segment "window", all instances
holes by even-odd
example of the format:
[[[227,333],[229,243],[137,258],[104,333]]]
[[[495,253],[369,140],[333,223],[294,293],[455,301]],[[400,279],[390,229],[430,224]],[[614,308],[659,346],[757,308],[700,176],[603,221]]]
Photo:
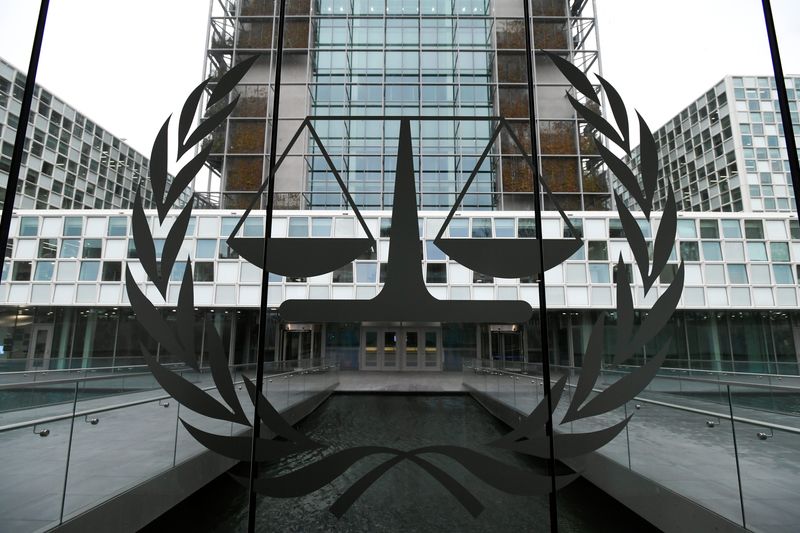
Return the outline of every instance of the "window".
[[[264,219],[260,217],[252,218],[246,218],[243,227],[243,236],[248,237],[264,237]]]
[[[606,241],[588,241],[588,260],[601,260],[605,261],[608,260],[607,245]]]
[[[39,239],[38,248],[38,258],[56,258],[57,250],[57,239]]]
[[[716,220],[699,220],[700,228],[700,237],[704,239],[719,239],[719,229],[718,224]]]
[[[183,277],[186,271],[186,262],[176,262],[173,266],[169,279],[174,282],[179,282],[183,280]],[[105,277],[105,270],[104,275]]]
[[[773,271],[775,278],[775,282],[778,284],[793,284],[794,282],[792,271],[790,265],[773,265]]]
[[[128,245],[127,258],[136,258],[138,257],[136,253],[135,241],[131,238],[128,242]]]
[[[288,237],[308,237],[308,217],[290,217],[289,222]]]
[[[632,266],[633,265],[625,264],[625,270],[627,278],[628,283],[633,285],[634,281]],[[613,282],[618,284],[618,277],[619,265],[615,264],[613,267]]]
[[[589,269],[590,279],[592,283],[610,283],[609,268],[607,264],[589,264]]]
[[[426,283],[447,283],[446,263],[428,263],[426,269]]]
[[[80,266],[79,277],[79,281],[96,281],[99,272],[100,262],[98,261],[81,261]]]
[[[77,258],[79,253],[80,245],[80,239],[63,239],[61,245],[60,258]]]
[[[103,263],[102,276],[102,281],[121,281],[122,263],[118,261],[107,261]]]
[[[536,230],[535,219],[527,218],[522,218],[518,220],[518,237],[523,238],[536,238]]]
[[[745,220],[745,237],[748,239],[763,239],[764,237],[763,226],[762,221],[758,220]]]
[[[239,259],[239,254],[235,251],[225,242],[220,242],[219,249],[219,259]]]
[[[787,262],[790,260],[789,247],[788,243],[784,242],[770,242],[770,254],[772,261],[777,262]]]
[[[213,259],[216,254],[216,249],[217,239],[198,239],[196,242],[196,249],[195,258],[200,259]]]
[[[660,283],[665,284],[671,284],[673,281],[677,272],[678,265],[670,263],[666,265],[659,277]]]
[[[726,238],[741,238],[742,236],[740,222],[737,220],[722,220],[722,224],[723,236]]]
[[[613,219],[609,219],[609,238],[625,238],[625,235],[620,219],[616,218],[611,218]]]
[[[107,235],[110,236],[126,236],[127,232],[127,217],[109,217]]]
[[[706,273],[706,281],[711,284],[724,284],[725,280],[724,265],[706,265],[705,269]]]
[[[446,257],[443,251],[435,245],[434,241],[425,241],[426,251],[426,258],[429,260],[445,260]]]
[[[765,243],[761,242],[748,242],[747,245],[748,254],[751,261],[767,261],[767,254],[766,250]]]
[[[583,238],[583,219],[571,219],[570,222],[575,231],[571,230],[569,225],[565,224],[563,230],[563,238],[569,238],[573,237],[578,238]]]
[[[768,265],[750,265],[751,277],[751,282],[754,284],[771,284],[770,270]]]
[[[64,236],[81,236],[82,232],[83,218],[81,217],[65,217],[64,222]]]
[[[85,239],[83,245],[82,258],[101,258],[101,250],[102,248],[100,239]]]
[[[722,256],[721,247],[719,241],[701,241],[703,252],[703,256],[706,261],[722,261]]]
[[[352,263],[339,268],[332,273],[332,283],[353,283],[353,265]]]
[[[21,217],[20,223],[19,236],[38,236],[38,217]]]
[[[499,219],[495,219],[495,236],[500,238],[505,237],[514,237],[514,219],[497,218]]]
[[[679,237],[686,238],[696,238],[697,236],[695,222],[694,220],[687,220],[677,220],[677,233]]]
[[[492,222],[490,218],[474,218],[472,221],[472,238],[492,238]]]
[[[388,238],[390,236],[391,222],[391,218],[382,218],[380,221],[380,237],[384,238]]]
[[[31,276],[32,265],[30,261],[17,261],[13,263],[13,272],[12,279],[15,281],[29,281]]]
[[[680,252],[682,260],[687,261],[700,261],[699,252],[699,248],[697,242],[680,242]]]
[[[312,237],[329,237],[331,234],[332,218],[326,217],[321,217],[317,218],[312,218]],[[291,234],[291,222],[290,224],[290,236]]]
[[[194,280],[200,282],[214,282],[214,262],[196,262],[195,265]]]
[[[51,281],[54,271],[54,261],[37,261],[34,276],[34,281]]]
[[[790,234],[792,239],[800,239],[800,222],[797,220],[790,220],[789,223],[790,230]]]
[[[448,227],[449,231],[449,236],[455,238],[464,237],[468,237],[468,220],[464,219],[452,219]]]
[[[730,283],[735,284],[748,284],[748,278],[746,268],[744,264],[728,264],[727,266]]]
[[[492,276],[485,275],[478,272],[473,272],[473,283],[480,284],[489,283],[493,283],[494,281]]]
[[[356,283],[375,283],[377,279],[377,263],[356,263]]]

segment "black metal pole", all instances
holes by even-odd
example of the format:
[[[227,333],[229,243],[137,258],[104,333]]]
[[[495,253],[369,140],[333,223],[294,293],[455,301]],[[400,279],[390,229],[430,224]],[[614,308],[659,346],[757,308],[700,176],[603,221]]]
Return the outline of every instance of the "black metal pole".
[[[762,0],[763,9],[769,43],[772,62],[784,134],[789,161],[790,171],[794,192],[796,213],[800,211],[800,165],[798,161],[797,144],[795,140],[790,111],[788,97],[773,17],[771,8],[770,0]]]
[[[267,327],[269,323],[269,312],[267,304],[269,275],[267,258],[273,218],[275,183],[275,175],[281,83],[283,46],[285,19],[285,8],[286,0],[281,0],[278,24],[277,49],[276,54],[273,103],[268,174],[267,204],[266,209],[264,245],[262,262],[261,293],[258,328],[257,346],[256,395],[260,394],[263,390]],[[256,522],[256,501],[255,480],[257,476],[256,446],[260,436],[261,422],[259,416],[257,397],[254,402],[253,429],[252,434],[250,460],[249,487],[248,532],[254,533]]]
[[[33,96],[47,14],[50,0],[41,0],[40,9],[32,48],[17,128],[12,158],[6,188],[2,213],[0,220],[0,251],[4,258],[7,245],[19,177]]]
[[[536,117],[533,76],[533,59],[529,0],[523,0],[524,5],[527,79],[532,162],[535,223],[535,232],[539,253],[539,274],[537,280],[539,299],[540,328],[542,355],[542,365],[544,392],[548,414],[546,425],[546,432],[549,442],[549,453],[548,468],[551,481],[551,490],[549,496],[550,529],[552,533],[558,531],[557,497],[556,490],[554,444],[550,374],[545,277],[542,225],[541,204],[539,181],[540,169],[540,161],[535,122]]]

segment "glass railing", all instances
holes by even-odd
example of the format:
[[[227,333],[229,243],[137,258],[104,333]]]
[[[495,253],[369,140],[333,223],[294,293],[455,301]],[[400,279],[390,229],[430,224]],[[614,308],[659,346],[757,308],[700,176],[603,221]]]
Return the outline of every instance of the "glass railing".
[[[566,413],[580,375],[580,368],[554,366],[550,369],[553,382],[566,375],[567,385],[554,412],[554,424],[557,432],[583,433],[605,429],[634,414],[626,428],[597,452],[660,485],[688,498],[735,523],[756,531],[793,530],[800,518],[795,496],[800,490],[800,388],[783,384],[749,383],[737,380],[741,376],[715,376],[711,379],[682,376],[657,376],[646,390],[618,408],[600,415],[559,425]],[[464,365],[464,384],[524,414],[530,413],[543,398],[543,381],[536,365],[529,365],[524,373],[484,367],[480,362],[470,361]],[[595,385],[590,399],[624,376],[619,370],[603,370]]]
[[[220,435],[233,435],[247,432],[245,426],[203,417],[182,406],[157,386],[123,395],[98,397],[97,390],[119,390],[121,380],[131,376],[111,376],[6,385],[0,392],[17,391],[20,408],[0,413],[0,445],[11,460],[0,462],[0,531],[34,531],[53,527],[122,492],[145,482],[205,450],[184,428],[181,419],[201,430]],[[284,411],[338,384],[338,366],[333,362],[318,360],[314,366],[292,362],[266,363],[264,392],[277,411]],[[252,364],[229,367],[237,394],[248,417],[252,418],[252,403],[243,384],[243,377],[254,379],[256,369]],[[210,372],[180,371],[182,376],[214,397],[218,397]]]

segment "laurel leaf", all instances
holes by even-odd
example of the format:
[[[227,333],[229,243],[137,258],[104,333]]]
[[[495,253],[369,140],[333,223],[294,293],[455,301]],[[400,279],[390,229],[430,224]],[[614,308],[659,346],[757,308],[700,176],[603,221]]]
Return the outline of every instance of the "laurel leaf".
[[[154,377],[161,387],[183,406],[197,413],[207,417],[230,422],[236,422],[236,416],[227,410],[227,408],[209,394],[178,374],[162,366],[152,355],[143,343],[139,343],[144,359]]]
[[[638,269],[643,280],[649,279],[649,268],[650,268],[648,251],[646,242],[639,225],[623,202],[619,195],[615,194],[618,212],[622,226],[633,254]]]
[[[645,198],[639,186],[638,181],[629,167],[620,159],[604,146],[604,144],[595,138],[594,143],[603,160],[615,176],[629,192],[634,199],[640,206],[646,203]]]
[[[655,140],[647,124],[637,111],[639,121],[640,139],[640,172],[642,177],[643,189],[646,203],[641,205],[643,211],[648,219],[657,186],[658,174],[658,152]]]
[[[549,416],[556,408],[561,398],[566,381],[566,376],[562,376],[551,388],[551,409],[548,413],[547,402],[543,400],[537,406],[527,417],[525,417],[515,429],[501,437],[489,443],[489,445],[501,448],[507,448],[514,442],[522,438],[529,438],[544,433],[546,423]]]
[[[591,432],[579,433],[564,433],[554,434],[554,452],[555,458],[561,460],[586,454],[599,449],[615,438],[625,427],[633,415],[632,414],[620,422],[612,426]],[[540,458],[549,458],[550,454],[549,438],[544,437],[528,440],[524,440],[513,443],[508,449],[512,451],[529,455]],[[575,420],[586,417],[578,415]]]
[[[203,167],[212,149],[212,145],[210,144],[200,151],[179,171],[167,193],[167,197],[165,202],[166,206],[173,206],[182,194],[195,178],[197,174]],[[165,216],[167,211],[165,209]]]
[[[186,205],[175,219],[169,231],[162,250],[161,259],[160,275],[154,282],[165,299],[170,276],[172,271],[180,249],[184,242],[193,206],[193,198],[190,198]]]
[[[572,63],[561,57],[553,53],[542,50],[552,61],[555,65],[573,86],[585,96],[600,105],[599,98],[591,83],[584,73]]]
[[[126,265],[126,288],[129,299],[138,321],[153,338],[168,352],[184,360],[185,359],[182,347],[175,337],[170,327],[155,307],[145,296],[141,291],[135,281],[130,271],[130,267]]]
[[[207,108],[212,106],[234,89],[236,85],[240,82],[251,67],[260,56],[258,53],[242,61],[241,61],[234,66],[223,76],[215,87],[208,101]]]
[[[659,351],[656,356],[648,360],[646,364],[627,374],[594,397],[582,408],[578,412],[576,419],[581,419],[606,413],[618,408],[632,399],[650,383],[665,359],[669,342],[667,342]]]
[[[585,401],[588,397],[597,381],[601,371],[602,355],[604,347],[606,312],[601,312],[593,327],[587,344],[580,375],[567,412],[563,418],[561,423],[567,423],[575,420],[578,409]]]
[[[191,262],[187,260],[178,298],[176,317],[178,338],[187,357],[189,366],[197,370],[198,364],[195,350],[194,333],[195,325],[194,317],[193,290],[193,279],[192,275]]]
[[[682,260],[671,284],[655,303],[644,319],[636,333],[630,341],[628,347],[623,349],[633,354],[633,351],[643,346],[658,334],[672,315],[682,294],[684,283],[684,264]],[[615,362],[620,362],[620,359],[615,359]]]
[[[250,426],[250,422],[245,414],[242,406],[235,391],[233,380],[230,373],[221,338],[212,322],[207,317],[205,325],[207,350],[209,354],[210,365],[213,379],[219,393],[222,398],[227,404],[232,411],[236,418],[235,423]]]
[[[630,339],[633,331],[634,309],[629,281],[624,262],[620,254],[617,266],[617,344],[617,348],[615,356],[615,362],[620,362],[629,358],[630,354],[626,351],[628,338]]]
[[[387,447],[369,446],[361,446],[341,450],[320,459],[312,463],[283,475],[274,477],[258,477],[254,482],[254,489],[265,496],[284,498],[302,496],[315,491],[332,482],[360,460],[373,454],[387,454],[396,455],[398,451]],[[247,487],[247,478],[233,476]]]
[[[154,200],[159,211],[159,218],[162,223],[164,218],[160,215],[163,204],[164,193],[168,178],[168,136],[170,117],[168,117],[162,126],[157,135],[152,147],[149,168],[149,174]]]
[[[668,188],[666,203],[662,215],[654,244],[652,272],[651,277],[646,280],[645,285],[645,292],[648,292],[650,288],[664,269],[671,255],[672,250],[675,244],[675,240],[677,225],[677,209],[672,189]]]
[[[264,425],[271,431],[277,435],[290,441],[310,447],[317,447],[320,445],[294,428],[279,414],[268,400],[264,397],[263,393],[258,393],[258,405],[259,417]],[[256,385],[248,378],[243,376],[243,380],[254,405],[256,401]]]
[[[161,289],[160,275],[157,264],[154,243],[142,205],[141,194],[137,193],[134,201],[132,213],[132,230],[137,256],[145,272],[150,279],[158,288],[164,298],[166,298],[165,291]]]
[[[357,500],[369,487],[391,468],[404,460],[404,456],[397,456],[383,462],[372,469],[362,476],[342,493],[332,505],[329,509],[332,514],[338,518],[341,518]],[[479,514],[483,509],[482,505],[478,502],[478,506],[474,510]],[[477,517],[477,514],[472,515]]]
[[[252,438],[248,436],[240,436],[218,435],[203,431],[189,424],[181,418],[181,422],[193,438],[208,449],[226,457],[239,461],[250,461]],[[256,444],[256,462],[275,461],[303,450],[293,443],[268,439],[257,439]]]
[[[208,79],[197,85],[187,98],[183,105],[179,121],[178,140],[178,145],[177,158],[182,157],[194,144],[186,141],[191,125],[194,120],[203,92],[209,81]]]
[[[237,105],[240,96],[236,96],[231,103],[228,104],[219,111],[199,124],[195,130],[189,137],[186,142],[186,146],[189,147],[199,143],[205,137],[213,132],[216,128],[220,126]]]
[[[624,148],[625,143],[618,132],[602,116],[580,103],[571,95],[567,92],[567,96],[574,108],[579,112],[582,117],[610,140],[619,146]]]
[[[618,92],[609,82],[599,75],[597,76],[605,92],[612,110],[614,117],[624,142],[623,148],[627,154],[630,154],[629,126],[626,107]]]

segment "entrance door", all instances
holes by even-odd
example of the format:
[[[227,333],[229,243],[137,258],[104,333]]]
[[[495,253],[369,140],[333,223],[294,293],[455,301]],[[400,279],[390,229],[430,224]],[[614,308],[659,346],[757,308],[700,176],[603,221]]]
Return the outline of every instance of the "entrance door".
[[[282,361],[302,361],[312,365],[314,354],[314,347],[313,340],[314,332],[309,330],[284,330],[282,341]]]
[[[441,335],[439,329],[425,328],[362,328],[361,363],[360,368],[364,370],[383,370],[387,371],[396,370],[441,370]]]
[[[522,331],[491,331],[490,357],[495,367],[502,368],[520,368],[524,360],[524,354],[522,338]]]
[[[49,369],[49,361],[51,353],[53,330],[53,324],[49,325],[33,325],[30,340],[27,366],[29,370],[40,368],[45,369]]]

